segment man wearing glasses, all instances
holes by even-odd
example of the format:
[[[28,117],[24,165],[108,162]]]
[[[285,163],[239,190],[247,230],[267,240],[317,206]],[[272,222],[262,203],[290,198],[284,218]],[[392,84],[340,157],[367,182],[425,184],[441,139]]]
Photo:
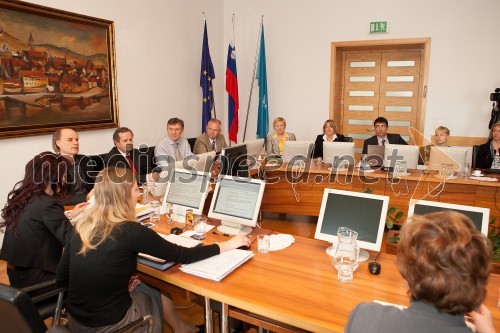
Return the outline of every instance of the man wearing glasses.
[[[170,118],[167,123],[167,136],[158,143],[155,148],[155,158],[157,166],[161,167],[168,165],[169,160],[181,161],[190,156],[193,155],[188,142],[186,138],[182,137],[182,135],[184,128],[184,121],[178,118]]]
[[[228,147],[227,146],[224,135],[221,134],[221,122],[217,119],[213,118],[208,121],[206,128],[206,132],[200,135],[196,140],[194,147],[194,154],[200,154],[214,151],[219,152],[224,148]]]

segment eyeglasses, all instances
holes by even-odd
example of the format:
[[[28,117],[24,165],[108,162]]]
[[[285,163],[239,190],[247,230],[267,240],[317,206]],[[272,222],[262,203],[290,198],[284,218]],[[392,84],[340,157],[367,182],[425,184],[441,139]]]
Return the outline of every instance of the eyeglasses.
[[[220,131],[217,127],[216,129],[212,128],[207,128],[207,131],[212,132],[219,132]]]

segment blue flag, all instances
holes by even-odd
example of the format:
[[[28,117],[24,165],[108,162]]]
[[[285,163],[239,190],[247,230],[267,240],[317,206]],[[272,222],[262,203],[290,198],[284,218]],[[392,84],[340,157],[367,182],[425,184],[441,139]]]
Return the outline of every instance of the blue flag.
[[[263,22],[262,24],[260,46],[259,56],[258,61],[257,73],[256,77],[258,81],[259,89],[259,102],[258,109],[257,132],[257,138],[266,138],[269,130],[269,120],[268,101],[267,82],[266,59],[265,52],[264,29]]]
[[[211,113],[213,106],[213,89],[212,80],[215,79],[215,75],[213,66],[210,55],[208,41],[207,26],[205,21],[204,27],[204,31],[202,51],[201,69],[200,78],[200,85],[202,89],[203,96],[202,103],[202,126],[201,130],[202,134],[205,131],[208,121],[212,118]]]

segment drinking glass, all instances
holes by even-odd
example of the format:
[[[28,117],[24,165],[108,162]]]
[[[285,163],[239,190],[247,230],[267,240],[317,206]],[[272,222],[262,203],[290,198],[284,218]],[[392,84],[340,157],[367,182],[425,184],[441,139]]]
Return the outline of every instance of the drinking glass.
[[[173,216],[174,213],[173,204],[169,203],[167,203],[166,206],[167,224],[172,224],[174,223]]]
[[[151,213],[150,217],[150,221],[152,222],[156,222],[160,220],[160,205],[159,201],[155,200],[150,202]]]

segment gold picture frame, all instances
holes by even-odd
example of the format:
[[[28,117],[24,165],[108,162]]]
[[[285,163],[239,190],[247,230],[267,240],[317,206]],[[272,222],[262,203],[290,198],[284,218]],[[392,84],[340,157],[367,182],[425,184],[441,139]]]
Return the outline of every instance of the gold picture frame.
[[[78,131],[118,127],[119,123],[115,54],[114,25],[112,21],[92,17],[19,1],[0,0],[0,139],[53,133],[56,129],[68,127]]]

